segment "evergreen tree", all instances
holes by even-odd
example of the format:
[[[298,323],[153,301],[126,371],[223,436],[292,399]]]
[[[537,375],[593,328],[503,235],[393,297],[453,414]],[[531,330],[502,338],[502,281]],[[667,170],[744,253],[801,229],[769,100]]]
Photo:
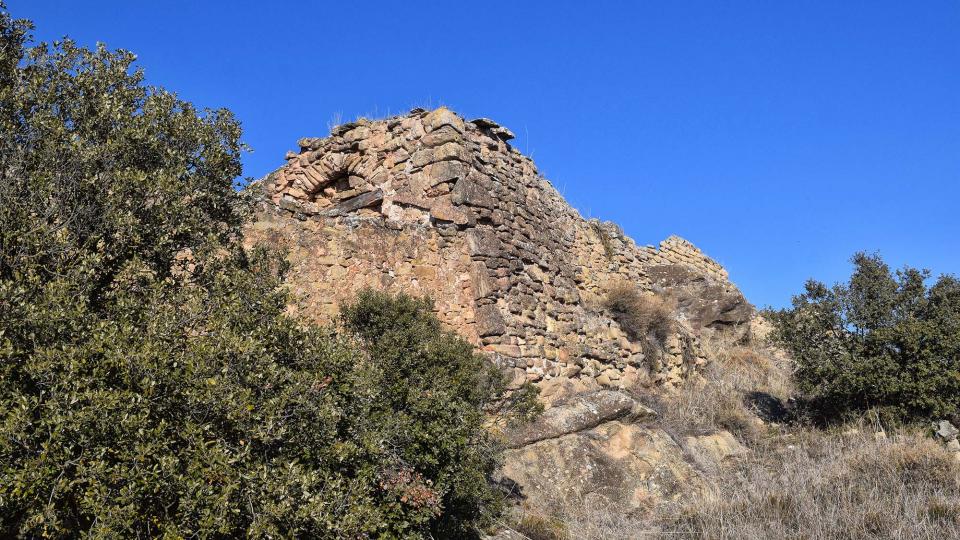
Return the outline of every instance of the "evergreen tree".
[[[905,421],[947,417],[955,419],[960,415],[960,280],[944,274],[928,289],[929,272],[912,268],[892,272],[879,256],[859,253],[853,257],[854,271],[848,283],[830,287],[813,280],[808,282],[804,293],[794,297],[791,308],[769,313],[776,327],[775,339],[791,353],[796,363],[796,382],[823,418],[837,418],[874,408],[890,420]]]
[[[289,299],[281,284],[286,265],[281,255],[263,249],[245,250],[240,238],[248,207],[234,180],[241,172],[240,125],[227,110],[199,110],[164,89],[146,86],[130,52],[83,48],[68,40],[29,47],[31,23],[14,19],[0,6],[0,536],[63,537],[419,537],[440,531],[449,536],[474,536],[496,511],[496,499],[487,479],[499,455],[497,443],[483,426],[484,411],[505,400],[499,374],[458,337],[442,331],[424,301],[370,292],[346,310],[345,328],[321,328],[284,314]]]

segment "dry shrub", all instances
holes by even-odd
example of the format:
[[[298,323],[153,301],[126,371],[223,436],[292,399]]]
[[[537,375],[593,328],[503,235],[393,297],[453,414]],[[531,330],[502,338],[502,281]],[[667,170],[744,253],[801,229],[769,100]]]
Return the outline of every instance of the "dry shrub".
[[[662,538],[661,532],[650,519],[649,515],[634,516],[621,513],[608,509],[579,508],[566,515],[564,520],[572,540],[607,540],[612,539],[625,540]]]
[[[711,362],[704,377],[715,380],[723,379],[742,391],[758,391],[767,393],[781,400],[787,400],[795,390],[792,380],[792,364],[783,351],[757,342],[744,342],[724,332],[706,330],[700,344],[704,353]]]
[[[568,532],[566,524],[561,520],[557,518],[533,513],[524,513],[514,526],[514,530],[531,540],[571,540],[571,536]]]
[[[701,348],[709,362],[698,377],[692,377],[674,393],[661,398],[655,406],[662,413],[662,422],[671,432],[679,434],[712,432],[721,429],[730,431],[748,443],[758,435],[759,424],[755,407],[745,399],[753,396],[755,402],[764,399],[780,407],[787,401],[793,390],[790,378],[790,363],[779,351],[756,344],[741,344],[728,334],[707,332],[701,340]]]
[[[638,341],[647,341],[651,339],[661,346],[665,343],[667,339],[675,330],[675,321],[674,314],[676,307],[673,299],[665,296],[641,293],[635,286],[627,282],[620,282],[611,286],[604,301],[603,305],[611,314],[631,340]]]

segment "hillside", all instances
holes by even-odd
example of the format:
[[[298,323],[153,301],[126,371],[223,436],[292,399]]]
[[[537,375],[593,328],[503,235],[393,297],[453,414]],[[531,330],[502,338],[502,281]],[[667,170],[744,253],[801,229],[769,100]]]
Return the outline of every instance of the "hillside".
[[[895,462],[916,437],[908,434],[894,445],[862,449],[848,441],[783,426],[792,389],[789,360],[762,341],[768,328],[719,265],[686,240],[673,236],[656,245],[639,246],[615,224],[584,219],[538,171],[533,161],[511,146],[512,132],[486,117],[467,121],[444,107],[380,120],[361,120],[335,127],[329,137],[300,139],[298,152],[287,152],[286,163],[251,188],[258,200],[256,221],[246,228],[246,243],[284,247],[292,266],[288,283],[298,300],[290,308],[322,323],[335,319],[338,306],[366,287],[430,296],[441,321],[474,344],[511,376],[511,389],[533,382],[548,409],[531,425],[501,428],[509,449],[497,480],[515,504],[514,525],[504,524],[503,537],[566,538],[639,537],[660,530],[686,531],[695,536],[714,534],[719,514],[734,512],[726,504],[764,505],[752,493],[787,488],[775,472],[786,460],[804,470],[832,466],[841,475],[851,475],[865,455],[886,455]],[[760,521],[783,527],[790,520],[771,509],[756,515],[737,508],[735,529],[748,537]],[[810,537],[828,538],[859,525],[866,508],[850,507],[851,518]],[[914,496],[908,491],[871,494],[884,505]],[[932,448],[919,455],[934,467],[942,450]],[[803,477],[805,496],[815,494],[817,479]],[[932,521],[922,517],[912,530],[927,530]],[[939,480],[915,489],[937,492]],[[802,519],[820,519],[808,506]],[[803,498],[787,504],[817,505]]]
[[[348,62],[346,86],[310,79],[334,69],[297,70],[299,85],[276,85],[276,76],[256,76],[227,110],[181,99],[214,72],[185,65],[167,38],[157,42],[189,80],[148,75],[133,52],[72,40],[38,41],[32,20],[15,18],[0,0],[0,496],[0,538],[263,538],[545,540],[681,538],[827,540],[960,538],[960,278],[866,250],[852,253],[850,278],[833,283],[809,276],[781,309],[754,309],[719,263],[683,237],[630,239],[617,224],[583,217],[512,143],[513,132],[489,118],[466,118],[444,107],[340,124],[302,140],[280,158],[291,123],[317,122],[315,103],[409,103],[396,74],[385,77],[381,27],[365,24],[378,38],[362,41],[350,26],[350,52],[321,57]],[[575,114],[584,85],[544,85],[550,74],[539,69],[500,79],[520,93],[463,91],[556,123],[545,143],[562,152],[593,142],[587,169],[566,171],[586,180],[623,175],[622,155],[652,170],[667,162],[671,186],[632,185],[591,195],[610,198],[628,188],[629,206],[681,231],[700,230],[733,206],[767,225],[748,255],[765,266],[750,290],[801,284],[796,271],[833,277],[837,245],[896,247],[907,230],[934,240],[911,248],[937,263],[936,206],[905,192],[883,194],[883,179],[864,170],[811,183],[810,162],[836,167],[861,161],[850,149],[823,146],[835,126],[811,124],[808,151],[829,152],[828,161],[795,154],[804,137],[771,137],[749,110],[728,109],[718,100],[742,94],[708,87],[704,99],[686,100],[675,83],[659,84],[673,102],[692,104],[696,125],[655,95],[646,69],[640,86],[606,64],[636,67],[621,43],[612,51],[590,38],[582,41],[597,59],[577,65],[602,68],[631,103],[666,116],[605,104],[612,115]],[[550,10],[536,9],[535,27],[513,16],[524,44],[506,47],[493,24],[461,24],[462,57],[505,65],[494,49],[528,50],[531,28],[549,29]],[[260,39],[255,53],[283,44],[283,55],[230,55],[241,69],[222,72],[264,75],[311,44]],[[104,38],[157,19],[140,11],[130,21],[89,19]],[[443,96],[459,93],[452,70],[470,65],[428,60]],[[190,59],[201,59],[190,39],[231,42],[203,31],[181,33]],[[777,160],[743,159],[766,145],[792,149]],[[705,120],[735,146],[700,143]],[[561,70],[577,63],[569,48],[545,42],[549,55],[562,54]],[[398,67],[424,89],[415,54]],[[685,171],[673,168],[684,139],[709,153],[682,152]],[[412,40],[419,52],[457,54],[456,43],[440,49]],[[575,93],[577,99],[543,100],[546,87]],[[598,83],[603,98],[617,100],[603,77],[580,77]],[[391,85],[364,84],[363,65]],[[905,176],[920,191],[925,175],[919,167]],[[669,59],[705,80],[709,69]],[[245,170],[273,171],[257,181],[242,180]],[[762,49],[791,80],[796,70]],[[590,20],[562,15],[587,34]],[[376,49],[371,62],[358,62],[365,44]],[[829,241],[808,224],[829,222]],[[719,191],[688,181],[693,170]],[[89,5],[66,17],[75,29]],[[322,29],[285,35],[311,41]],[[397,6],[423,26],[424,13]],[[482,37],[484,54],[478,56],[471,31]],[[929,193],[950,193],[926,178]],[[597,120],[604,134],[586,137]],[[298,21],[323,25],[329,16]]]

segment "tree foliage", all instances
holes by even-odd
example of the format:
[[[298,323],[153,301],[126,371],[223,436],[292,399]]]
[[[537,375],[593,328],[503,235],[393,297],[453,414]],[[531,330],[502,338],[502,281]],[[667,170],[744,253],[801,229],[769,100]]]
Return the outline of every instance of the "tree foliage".
[[[470,528],[498,510],[503,494],[491,489],[489,479],[498,463],[499,443],[484,426],[488,421],[524,419],[539,411],[533,388],[528,385],[505,397],[505,381],[501,372],[486,359],[475,352],[470,344],[452,332],[441,328],[430,300],[414,298],[401,294],[393,297],[370,290],[360,292],[355,302],[341,307],[342,325],[360,338],[375,368],[374,386],[378,389],[376,405],[370,416],[382,435],[391,440],[393,451],[380,457],[400,471],[415,471],[423,478],[445,512],[434,522],[433,532],[442,538],[464,537]]]
[[[240,235],[247,208],[233,181],[240,173],[240,126],[228,111],[202,111],[162,89],[146,85],[129,52],[82,48],[69,40],[29,47],[31,23],[12,19],[0,3],[0,529],[0,537],[107,537],[372,537],[471,536],[496,511],[496,498],[487,480],[498,455],[497,443],[483,427],[485,410],[503,402],[500,375],[459,338],[441,330],[426,301],[369,292],[345,309],[341,328],[318,328],[285,314],[284,258],[265,249],[244,250]]]
[[[807,282],[805,292],[794,297],[791,308],[771,313],[776,329],[774,337],[791,352],[796,363],[796,378],[799,388],[809,396],[818,412],[827,418],[876,409],[889,419],[910,421],[938,417],[957,417],[960,413],[960,280],[945,274],[928,288],[929,272],[908,267],[893,273],[879,256],[858,253],[853,258],[854,271],[848,283],[830,287],[813,280]]]

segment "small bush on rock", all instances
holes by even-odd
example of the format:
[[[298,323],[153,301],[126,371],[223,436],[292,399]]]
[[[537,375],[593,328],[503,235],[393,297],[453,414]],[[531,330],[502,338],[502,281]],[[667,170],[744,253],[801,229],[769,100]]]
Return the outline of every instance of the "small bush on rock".
[[[662,296],[642,294],[633,284],[622,282],[614,285],[609,289],[603,305],[611,314],[631,340],[638,341],[652,340],[662,346],[673,332],[675,323],[674,316],[674,307],[669,299]]]
[[[525,513],[520,518],[514,527],[515,530],[529,540],[570,540],[571,538],[563,521],[557,518],[545,516],[539,514]]]

